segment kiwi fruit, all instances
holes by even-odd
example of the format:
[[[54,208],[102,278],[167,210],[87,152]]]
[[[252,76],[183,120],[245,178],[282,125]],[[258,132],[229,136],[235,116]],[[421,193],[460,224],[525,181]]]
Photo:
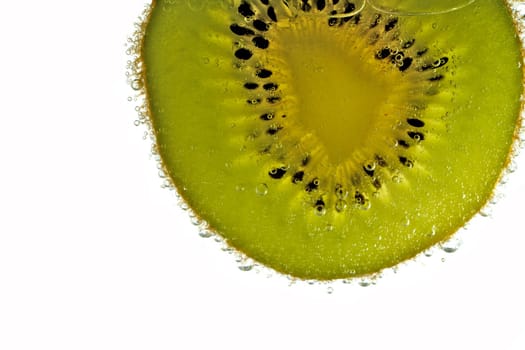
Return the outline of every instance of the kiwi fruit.
[[[374,274],[408,259],[449,238],[486,204],[510,159],[521,121],[523,82],[521,45],[509,6],[504,0],[355,0],[282,0],[178,1],[154,0],[143,25],[140,47],[140,81],[143,85],[148,116],[164,171],[189,207],[232,247],[255,261],[281,273],[301,279],[329,280]]]

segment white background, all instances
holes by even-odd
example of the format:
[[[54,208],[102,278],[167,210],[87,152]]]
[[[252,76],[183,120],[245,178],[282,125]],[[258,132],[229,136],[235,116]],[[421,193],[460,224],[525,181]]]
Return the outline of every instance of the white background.
[[[133,94],[125,80],[125,43],[143,6],[142,0],[112,1],[4,1],[0,6],[0,272],[0,349],[311,349],[478,349],[525,350],[524,230],[525,160],[522,154],[489,217],[473,221],[463,233],[463,245],[453,255],[440,251],[402,267],[368,287],[337,282],[330,286],[295,283],[264,270],[240,271],[234,256],[222,251],[220,243],[200,237],[170,191],[163,189],[150,149],[151,141],[142,139],[146,128],[134,126],[134,104],[126,99]]]

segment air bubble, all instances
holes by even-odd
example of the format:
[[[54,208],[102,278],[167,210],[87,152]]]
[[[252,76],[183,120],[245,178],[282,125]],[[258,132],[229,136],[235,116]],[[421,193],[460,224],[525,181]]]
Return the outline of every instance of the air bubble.
[[[462,242],[459,238],[453,238],[441,244],[441,246],[440,246],[443,251],[447,253],[452,253],[456,252],[459,248],[461,246]]]
[[[315,212],[317,216],[325,216],[327,211],[325,206],[323,205],[317,205],[315,208]]]
[[[254,265],[250,264],[243,264],[238,266],[239,270],[240,270],[244,272],[251,271],[253,269]]]
[[[485,217],[490,217],[491,215],[491,213],[490,208],[484,207],[486,208],[481,209],[481,211],[479,213],[481,216],[487,218]]]
[[[209,238],[214,234],[208,230],[203,228],[199,230],[199,236],[203,238]]]
[[[327,293],[330,294],[332,294],[334,292],[334,288],[330,286],[327,288]]]
[[[199,226],[203,223],[202,222],[198,217],[194,216],[192,216],[191,219],[191,223],[195,226]]]
[[[140,90],[142,86],[142,83],[140,79],[134,79],[131,83],[131,88],[134,90]]]
[[[338,200],[336,203],[335,207],[338,212],[342,212],[343,211],[347,208],[347,202],[343,200]]]
[[[376,167],[376,166],[375,162],[368,162],[365,166],[366,170],[369,171],[374,171]]]
[[[261,183],[257,185],[255,190],[257,195],[262,196],[263,196],[267,195],[268,191],[268,187],[265,183]]]
[[[345,199],[348,195],[348,191],[344,189],[345,188],[341,185],[337,185],[335,191],[338,198],[342,200],[343,199]]]
[[[365,202],[364,202],[358,206],[362,210],[369,210],[371,207],[371,202],[369,200],[365,200]]]
[[[372,283],[373,282],[369,279],[364,278],[360,280],[358,284],[362,287],[367,287],[371,285]]]

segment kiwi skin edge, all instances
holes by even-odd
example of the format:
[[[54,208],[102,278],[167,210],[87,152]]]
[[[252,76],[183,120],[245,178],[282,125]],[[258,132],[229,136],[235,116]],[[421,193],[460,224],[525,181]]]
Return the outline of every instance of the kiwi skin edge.
[[[144,17],[134,37],[134,51],[135,57],[134,68],[131,73],[132,78],[141,83],[141,88],[139,92],[144,98],[144,105],[142,109],[145,113],[145,118],[140,117],[149,127],[153,135],[157,136],[156,125],[152,116],[152,108],[150,104],[149,93],[146,88],[147,76],[147,67],[144,60],[145,55],[144,48],[144,42],[147,25],[154,8],[157,4],[157,1],[153,1],[151,7],[145,12]],[[330,280],[338,278],[350,278],[373,274],[404,261],[412,258],[424,249],[418,247],[415,251],[394,262],[385,263],[378,270],[377,265],[353,273],[348,269],[345,274],[340,271],[332,273],[317,273],[317,271],[300,273],[293,271],[287,270],[285,265],[277,265],[266,260],[265,257],[255,257],[255,260],[281,273],[290,275],[297,278],[324,280]],[[513,135],[512,148],[507,154],[504,164],[504,169],[500,171],[496,184],[500,182],[504,170],[508,166],[518,147],[522,122],[522,115],[520,111]],[[184,185],[174,178],[163,160],[161,164],[165,173],[170,175],[168,178],[173,188],[182,189]],[[449,238],[456,232],[459,227],[454,227],[441,234],[439,241],[432,242],[434,245]],[[476,213],[480,211],[493,196],[495,188],[492,188],[491,194],[485,198],[480,208],[477,208],[468,218],[464,218],[466,223]],[[249,258],[254,256],[237,245],[231,243],[237,239],[231,240],[225,237],[227,243],[237,250],[248,255]],[[221,234],[222,229],[209,220],[205,220],[209,222],[209,229],[214,232]],[[186,202],[193,208],[193,202],[183,190],[178,192]],[[155,148],[157,153],[162,147],[157,137],[156,141]],[[194,214],[200,218],[199,210],[195,210]],[[521,102],[520,110],[523,110],[523,102]],[[519,60],[523,60],[523,51],[522,56]],[[515,32],[519,32],[516,26]],[[270,184],[270,180],[266,181]],[[208,219],[204,217],[200,219]]]

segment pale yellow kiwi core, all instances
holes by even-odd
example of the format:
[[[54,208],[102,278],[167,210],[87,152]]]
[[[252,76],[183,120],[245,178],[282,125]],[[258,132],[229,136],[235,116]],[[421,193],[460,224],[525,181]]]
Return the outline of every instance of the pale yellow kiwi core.
[[[352,153],[362,148],[371,132],[375,122],[381,115],[380,111],[392,92],[394,78],[391,71],[380,70],[385,66],[373,61],[373,53],[360,49],[348,49],[348,45],[360,45],[351,38],[341,40],[342,36],[334,35],[334,31],[325,25],[314,26],[306,20],[291,28],[282,30],[278,39],[281,45],[287,49],[282,52],[294,83],[293,87],[298,100],[298,121],[308,130],[313,130],[323,145],[323,150],[332,164],[337,165],[350,158]]]

